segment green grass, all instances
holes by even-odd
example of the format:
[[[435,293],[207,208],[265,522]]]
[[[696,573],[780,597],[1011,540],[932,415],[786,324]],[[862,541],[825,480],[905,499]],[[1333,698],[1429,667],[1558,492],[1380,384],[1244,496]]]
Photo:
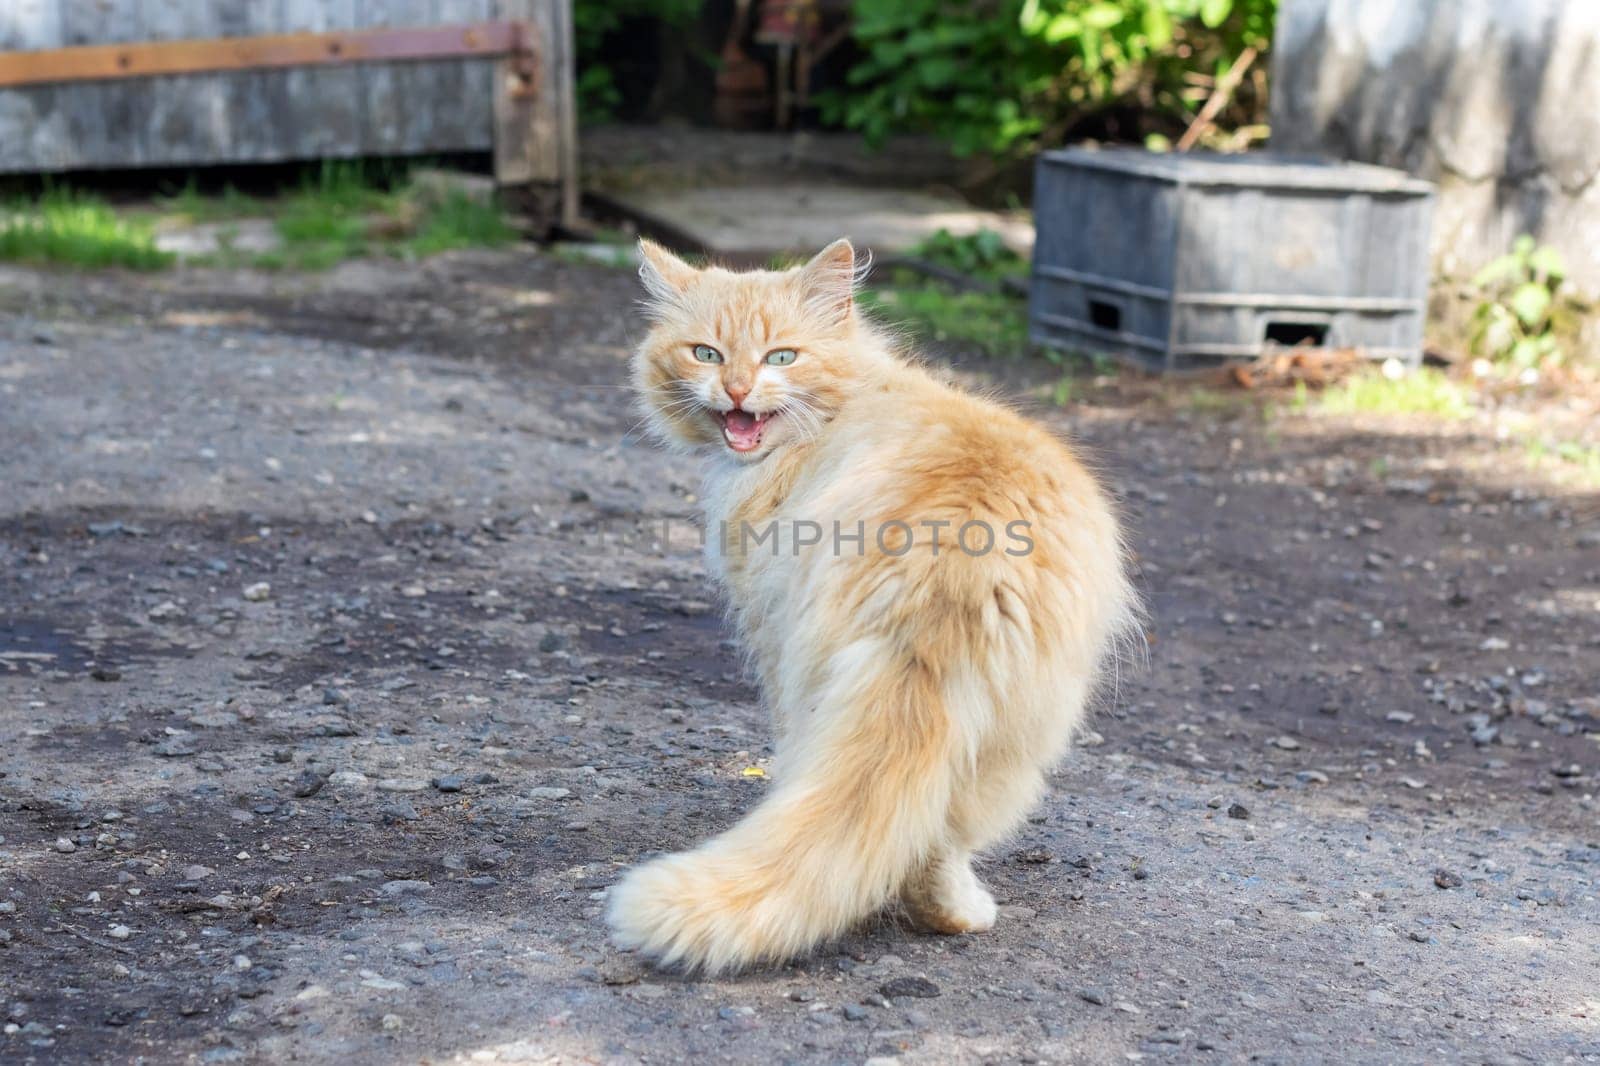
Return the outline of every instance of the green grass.
[[[175,257],[156,248],[151,226],[142,221],[120,217],[104,201],[64,188],[49,188],[35,204],[16,204],[0,210],[0,260],[64,265],[81,268],[124,267],[137,270],[155,270],[169,265]]]
[[[994,357],[1015,358],[1027,353],[1028,343],[1025,305],[1018,299],[1002,294],[956,291],[938,282],[928,282],[897,276],[894,286],[864,291],[860,302],[867,312],[916,335],[937,342],[954,342],[971,345]]]
[[[1297,385],[1293,405],[1297,410],[1337,414],[1422,415],[1449,420],[1460,420],[1469,417],[1475,409],[1471,391],[1440,371],[1424,367],[1392,380],[1376,370],[1361,372],[1343,380],[1315,396],[1309,395],[1302,382]]]
[[[195,179],[192,175],[177,193],[158,201],[158,210],[163,216],[181,219],[190,223],[200,223],[259,216],[267,213],[268,208],[265,202],[242,193],[233,184],[227,184],[219,196],[208,196],[201,193]]]
[[[283,252],[255,258],[258,266],[286,265],[309,270],[323,269],[345,259],[383,253],[420,257],[466,247],[498,247],[514,242],[519,236],[498,206],[453,191],[437,201],[422,203],[404,183],[389,188],[393,173],[376,174],[359,164],[327,162],[310,174],[286,200],[275,224],[284,245]]]
[[[118,213],[97,198],[65,188],[50,188],[37,200],[0,208],[0,260],[54,263],[82,268],[121,266],[150,270],[171,265],[177,258],[154,247],[154,227],[158,221],[219,225],[219,252],[189,260],[203,264],[281,269],[321,270],[353,257],[376,255],[417,258],[452,249],[505,246],[520,237],[498,206],[455,191],[426,200],[408,185],[403,170],[381,164],[329,161],[305,172],[298,185],[276,199],[255,199],[228,186],[220,196],[202,196],[194,180],[150,206]],[[284,246],[268,253],[243,253],[231,248],[230,220],[269,216]]]
[[[1549,441],[1539,438],[1531,437],[1524,440],[1525,453],[1530,463],[1536,467],[1552,467],[1576,475],[1581,479],[1593,484],[1600,484],[1600,446],[1588,445],[1575,441]]]
[[[281,252],[255,257],[254,266],[289,266],[309,270],[324,269],[341,261],[371,253],[373,242],[371,235],[375,216],[391,216],[402,209],[403,198],[381,187],[359,163],[324,161],[316,170],[306,173],[299,186],[282,199],[274,223],[284,246]]]
[[[861,304],[869,313],[916,336],[940,343],[953,342],[974,347],[993,357],[1016,358],[1029,352],[1025,300],[1004,291],[968,291],[908,269],[895,271],[889,283],[863,292]],[[996,283],[1005,279],[1026,276],[1027,262],[1005,247],[998,234],[986,230],[959,238],[941,230],[910,251],[912,256],[955,269],[980,281]]]
[[[472,247],[499,247],[516,241],[520,236],[496,206],[456,192],[425,209],[415,235],[404,243],[406,250],[415,255],[424,256],[447,250]]]

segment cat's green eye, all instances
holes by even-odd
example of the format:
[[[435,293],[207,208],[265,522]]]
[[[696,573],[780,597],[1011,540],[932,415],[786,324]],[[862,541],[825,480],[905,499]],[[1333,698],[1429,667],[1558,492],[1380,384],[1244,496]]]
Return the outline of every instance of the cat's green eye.
[[[709,364],[719,364],[724,361],[721,353],[708,345],[700,344],[694,346],[693,353],[697,361]]]
[[[793,363],[798,355],[794,349],[777,349],[766,354],[765,361],[768,365],[779,366],[787,366]]]

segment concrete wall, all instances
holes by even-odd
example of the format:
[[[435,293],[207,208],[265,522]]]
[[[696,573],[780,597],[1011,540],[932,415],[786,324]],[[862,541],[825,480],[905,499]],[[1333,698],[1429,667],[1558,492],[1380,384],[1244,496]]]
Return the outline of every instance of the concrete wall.
[[[1291,151],[1311,151],[1406,169],[1441,185],[1433,237],[1436,265],[1448,274],[1463,275],[1506,249],[1517,234],[1527,232],[1563,250],[1577,287],[1600,294],[1600,0],[1281,0],[1273,63],[1271,115],[1273,147]]]

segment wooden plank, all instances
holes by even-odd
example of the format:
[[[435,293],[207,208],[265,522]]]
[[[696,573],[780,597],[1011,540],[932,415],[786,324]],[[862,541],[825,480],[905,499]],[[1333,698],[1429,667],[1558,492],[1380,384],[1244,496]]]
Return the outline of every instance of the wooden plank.
[[[557,4],[549,0],[501,0],[500,17],[526,23],[532,30],[532,62],[505,59],[496,64],[494,87],[495,175],[500,184],[557,183],[561,180],[559,118],[558,113],[560,64],[556,46],[564,29]]]
[[[303,67],[443,57],[489,57],[511,52],[520,38],[520,30],[505,21],[480,24],[391,29],[330,31],[229,38],[131,42],[0,53],[0,88],[57,83],[252,69]],[[313,4],[296,0],[296,6],[320,13],[353,9],[353,0]],[[94,7],[126,5],[130,0],[91,0]]]
[[[286,71],[283,76],[287,97],[278,147],[288,159],[344,158],[359,155],[363,105],[360,72],[349,68],[300,68]],[[354,29],[358,8],[355,0],[284,0],[284,29],[289,32],[321,33]]]
[[[576,226],[580,221],[580,189],[576,78],[576,50],[573,5],[576,0],[545,0],[556,11],[559,22],[552,39],[553,90],[556,95],[558,138],[560,143],[561,221],[568,226]]]
[[[393,155],[405,151],[418,101],[433,99],[437,67],[428,61],[401,64],[376,64],[363,69],[361,77],[365,106],[361,134],[360,152],[364,155]],[[362,0],[358,16],[362,25],[370,28],[382,26],[420,26],[440,23],[433,0]]]
[[[352,66],[188,74],[0,89],[0,173],[275,161],[370,154],[397,155],[491,150],[494,140],[492,93],[495,60],[489,57],[358,64]],[[279,35],[313,24],[331,30],[489,21],[498,17],[498,0],[334,0],[332,14],[307,19],[308,0],[0,0],[0,39],[8,50],[34,51],[83,44],[110,45],[119,37],[141,42]],[[75,43],[60,35],[62,13],[80,12]],[[26,15],[27,37],[18,30]]]
[[[62,45],[61,8],[58,0],[8,0],[0,12],[0,51],[45,49]]]
[[[133,111],[129,123],[120,127],[115,139],[90,149],[95,165],[159,165],[213,157],[220,147],[236,140],[244,148],[258,135],[249,115],[230,122],[226,106],[230,99],[228,82],[217,75],[155,77],[139,82],[86,84],[76,89]],[[241,0],[219,0],[211,4],[186,3],[181,0],[145,0],[137,24],[140,40],[162,42],[220,36],[228,25],[237,26]]]
[[[281,159],[280,147],[290,141],[292,116],[287,111],[288,91],[281,71],[259,71],[247,73],[205,75],[195,78],[167,79],[174,86],[190,85],[202,102],[196,105],[204,109],[203,123],[217,138],[209,141],[212,158],[245,161]],[[217,36],[249,36],[280,32],[284,27],[283,0],[226,0],[212,5],[214,24],[208,31]]]
[[[441,65],[434,72],[433,96],[411,102],[413,134],[439,140],[454,138],[466,134],[482,148],[493,142],[491,101],[494,61],[486,63]],[[442,19],[473,18],[497,19],[493,0],[437,0],[436,16]]]
[[[143,123],[145,116],[124,93],[109,98],[75,85],[63,84],[56,88],[57,103],[66,123],[66,146],[73,152],[103,153],[108,145],[122,139],[129,130],[136,129]],[[61,34],[58,43],[69,48],[91,42],[114,43],[139,39],[143,33],[138,0],[60,0]],[[129,153],[129,165],[138,165],[143,156],[142,145],[135,138]]]
[[[10,158],[39,159],[49,166],[60,163],[63,148],[71,143],[66,111],[58,107],[59,93],[52,88],[24,95],[0,93],[0,171],[8,170],[6,163]],[[61,12],[56,0],[10,0],[0,19],[0,50],[49,48],[61,45]]]

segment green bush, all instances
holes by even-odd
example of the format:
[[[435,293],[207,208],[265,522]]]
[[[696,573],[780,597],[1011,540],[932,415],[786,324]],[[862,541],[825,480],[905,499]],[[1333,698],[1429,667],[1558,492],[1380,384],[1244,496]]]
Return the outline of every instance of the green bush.
[[[1077,121],[1121,103],[1139,109],[1151,126],[1181,129],[1205,99],[1206,90],[1189,84],[1195,72],[1220,78],[1247,47],[1263,51],[1270,42],[1278,0],[855,0],[853,35],[864,56],[848,75],[850,89],[822,96],[825,119],[861,131],[876,142],[894,132],[925,131],[940,135],[959,153],[1020,154],[1061,137]],[[1245,91],[1223,119],[1236,124],[1260,120],[1265,101]]]
[[[1490,263],[1473,278],[1472,287],[1480,297],[1473,319],[1472,345],[1475,354],[1509,366],[1516,371],[1529,371],[1562,364],[1567,356],[1557,335],[1556,320],[1561,310],[1559,298],[1566,273],[1565,263],[1556,249],[1537,245],[1532,235],[1518,237],[1511,252]]]

